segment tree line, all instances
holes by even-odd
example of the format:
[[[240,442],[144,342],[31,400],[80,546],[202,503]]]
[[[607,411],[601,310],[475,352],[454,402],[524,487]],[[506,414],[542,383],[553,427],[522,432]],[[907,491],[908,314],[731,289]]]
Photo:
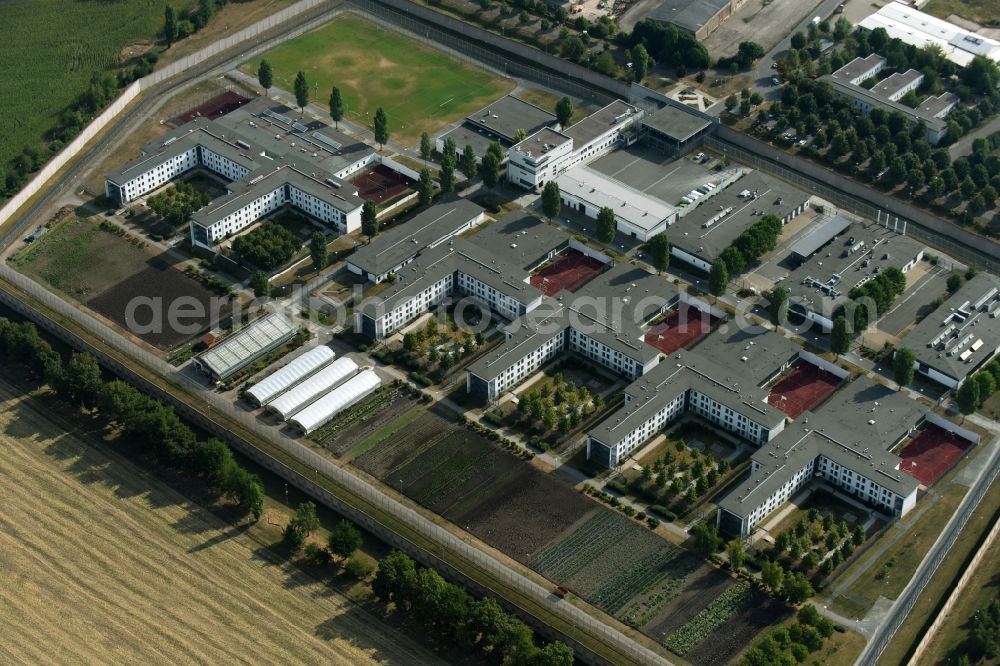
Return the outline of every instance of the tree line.
[[[37,328],[32,322],[15,322],[0,317],[0,354],[6,362],[28,372],[33,378],[48,385],[60,400],[97,416],[107,427],[121,430],[120,439],[153,463],[200,478],[210,487],[235,503],[257,520],[262,514],[264,491],[260,480],[237,463],[227,445],[218,439],[200,439],[192,429],[180,419],[174,410],[119,379],[105,380],[95,358],[87,353],[73,353],[66,362],[38,332]]]
[[[430,634],[443,643],[456,646],[467,653],[478,651],[496,663],[530,666],[571,666],[574,662],[573,650],[561,642],[553,642],[541,647],[536,645],[532,630],[518,618],[502,609],[493,598],[475,599],[459,586],[447,581],[432,569],[418,566],[406,553],[394,551],[380,561],[371,586],[375,594],[384,603],[393,603],[398,611],[409,614]]]

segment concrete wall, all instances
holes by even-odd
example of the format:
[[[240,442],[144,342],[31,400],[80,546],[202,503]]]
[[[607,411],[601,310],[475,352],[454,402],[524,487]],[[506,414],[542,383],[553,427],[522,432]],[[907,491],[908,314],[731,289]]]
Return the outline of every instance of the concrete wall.
[[[945,220],[902,200],[883,193],[810,160],[793,155],[771,145],[722,125],[717,125],[716,136],[707,138],[706,143],[714,149],[794,183],[840,206],[865,217],[875,220],[878,214],[896,216],[909,221],[907,233],[926,241],[959,258],[973,262],[994,272],[1000,272],[1000,242],[973,233],[958,225]]]

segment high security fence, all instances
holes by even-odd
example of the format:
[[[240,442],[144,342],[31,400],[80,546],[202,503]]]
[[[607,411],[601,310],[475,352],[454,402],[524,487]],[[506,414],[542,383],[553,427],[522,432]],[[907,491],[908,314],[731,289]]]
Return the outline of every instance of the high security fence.
[[[230,402],[111,328],[48,291],[27,277],[4,265],[0,269],[0,280],[16,288],[9,291],[0,281],[0,302],[32,320],[73,347],[93,354],[103,366],[142,390],[173,406],[180,414],[208,432],[223,439],[242,453],[366,529],[390,545],[406,552],[422,563],[440,570],[454,580],[481,592],[491,591],[503,599],[503,591],[488,590],[464,575],[433,551],[444,552],[490,574],[494,578],[630,659],[643,664],[671,664],[667,660],[575,606],[554,596],[549,589],[540,585],[357,476],[295,441],[259,424],[253,414],[240,411]],[[318,484],[320,475],[418,532],[434,545],[433,549],[414,544],[375,517],[346,502]],[[201,408],[152,382],[111,354],[74,332],[74,327],[84,330],[119,355],[161,377],[204,404]],[[312,477],[274,458],[243,435],[219,424],[214,415],[222,415],[245,432],[277,449],[313,472]],[[535,623],[535,627],[541,634],[564,641],[574,647],[581,659],[592,664],[608,663],[583,645],[548,626]],[[55,315],[51,316],[27,304],[33,299]],[[520,609],[530,622],[531,610]],[[18,298],[17,290],[29,298]]]

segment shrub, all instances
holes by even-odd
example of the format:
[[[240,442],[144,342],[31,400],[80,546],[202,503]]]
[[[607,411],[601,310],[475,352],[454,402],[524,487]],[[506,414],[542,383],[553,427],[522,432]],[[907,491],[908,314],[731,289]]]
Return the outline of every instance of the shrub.
[[[611,480],[605,483],[605,487],[614,490],[620,494],[624,495],[628,494],[628,490],[624,483],[616,480]]]
[[[345,570],[349,575],[357,580],[362,580],[368,577],[375,570],[376,566],[374,560],[370,557],[362,553],[356,553],[349,558]]]
[[[431,386],[434,382],[430,378],[423,374],[415,371],[409,373],[409,376],[416,382],[426,387]]]

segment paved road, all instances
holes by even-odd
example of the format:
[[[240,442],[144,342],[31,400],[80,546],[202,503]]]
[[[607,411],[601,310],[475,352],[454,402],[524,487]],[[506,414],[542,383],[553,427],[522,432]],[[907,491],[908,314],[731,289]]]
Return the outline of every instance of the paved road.
[[[950,157],[954,160],[958,157],[971,154],[973,141],[978,138],[986,138],[993,134],[1000,131],[1000,116],[994,116],[992,120],[962,137],[948,148]]]
[[[980,417],[969,417],[978,425],[994,433],[994,439],[987,445],[993,448],[988,464],[967,494],[951,519],[921,563],[913,577],[891,607],[856,662],[857,666],[874,666],[879,657],[913,608],[920,595],[957,539],[961,531],[996,477],[1000,467],[1000,438],[996,437],[1000,429],[994,421]]]

